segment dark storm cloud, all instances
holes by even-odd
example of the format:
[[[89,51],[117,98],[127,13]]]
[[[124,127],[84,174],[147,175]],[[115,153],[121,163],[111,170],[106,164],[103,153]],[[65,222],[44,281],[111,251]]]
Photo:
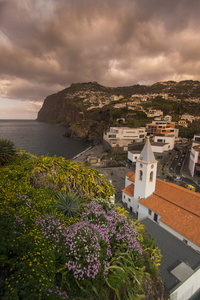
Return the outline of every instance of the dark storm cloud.
[[[95,80],[104,85],[111,86],[129,85],[144,81],[148,83],[165,80],[200,79],[200,23],[199,19],[200,1],[172,0],[165,1],[159,0],[110,0],[106,1],[82,0],[19,0],[0,0],[0,86],[1,95],[8,98],[40,101],[49,94],[65,87],[74,82],[79,82]]]

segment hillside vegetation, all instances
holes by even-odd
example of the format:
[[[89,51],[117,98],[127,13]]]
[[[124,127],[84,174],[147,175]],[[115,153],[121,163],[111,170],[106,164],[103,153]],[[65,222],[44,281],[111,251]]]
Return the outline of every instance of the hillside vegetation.
[[[18,151],[11,161],[0,166],[0,270],[0,298],[6,300],[22,299],[26,300],[45,299],[133,299],[167,299],[168,295],[160,278],[158,267],[161,255],[153,240],[146,233],[144,228],[139,222],[129,219],[125,210],[109,203],[109,199],[115,190],[105,176],[93,169],[61,158],[44,156],[38,157],[30,155],[22,151]]]
[[[159,82],[152,85],[136,85],[124,87],[118,87],[114,88],[102,86],[96,82],[90,82],[73,84],[69,87],[55,94],[50,95],[45,99],[42,107],[38,113],[37,120],[44,122],[69,125],[69,131],[65,134],[73,138],[95,142],[102,141],[103,133],[111,126],[122,126],[118,121],[119,117],[125,120],[123,126],[134,127],[144,126],[153,120],[147,117],[144,112],[126,108],[128,107],[118,108],[114,107],[116,103],[122,103],[128,101],[132,95],[147,95],[148,101],[141,104],[144,109],[152,108],[157,109],[161,109],[165,115],[170,114],[174,121],[178,121],[181,114],[188,113],[196,116],[200,115],[200,108],[199,103],[184,101],[190,98],[199,98],[200,92],[200,81],[188,81],[177,82],[171,81],[163,82]],[[112,95],[122,96],[121,100],[117,101],[113,101]],[[168,99],[165,99],[161,96],[156,96],[157,94],[168,95]],[[183,133],[183,137],[188,134]]]

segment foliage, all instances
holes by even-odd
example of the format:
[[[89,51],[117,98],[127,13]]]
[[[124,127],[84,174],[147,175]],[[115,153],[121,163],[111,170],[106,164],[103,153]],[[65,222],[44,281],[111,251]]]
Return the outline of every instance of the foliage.
[[[114,193],[114,189],[110,182],[107,180],[105,175],[100,175],[98,171],[90,167],[84,167],[80,164],[72,161],[68,161],[61,157],[55,157],[51,158],[47,156],[43,156],[39,157],[33,157],[28,166],[29,170],[28,174],[30,181],[34,187],[54,189],[65,191],[69,191],[73,190],[83,197],[87,198],[94,197],[103,197],[107,200]]]
[[[0,297],[4,300],[26,299],[30,300],[39,299],[119,299],[139,299],[143,293],[143,279],[149,280],[148,272],[152,269],[156,276],[157,270],[157,260],[159,256],[159,251],[144,235],[144,228],[138,223],[127,218],[127,212],[123,209],[115,206],[102,198],[92,199],[87,196],[97,182],[101,192],[94,195],[107,193],[111,194],[113,189],[103,177],[90,168],[83,168],[79,165],[72,162],[66,162],[63,158],[36,157],[22,154],[9,164],[1,166],[0,179],[0,266],[1,270]],[[65,216],[58,209],[54,209],[57,204],[58,190],[64,196],[80,197],[82,207],[78,217]],[[60,183],[60,190],[35,187],[34,182],[36,173],[50,173],[53,178],[51,183],[55,183],[57,175],[71,194],[67,192]],[[82,185],[86,191],[87,197],[84,196]],[[77,186],[82,193],[77,194]],[[67,180],[63,179],[67,173]],[[88,179],[91,175],[94,179]],[[75,182],[79,180],[79,185]]]
[[[55,206],[59,212],[63,213],[66,217],[73,217],[77,216],[80,209],[80,202],[77,193],[71,192],[65,193],[57,192],[56,194],[56,198],[58,201],[58,202]]]
[[[7,163],[12,160],[15,155],[16,155],[16,151],[14,143],[12,141],[5,139],[0,139],[0,165],[3,165]]]
[[[195,133],[195,130],[191,128],[183,127],[177,127],[179,130],[179,136],[183,138],[192,139]]]

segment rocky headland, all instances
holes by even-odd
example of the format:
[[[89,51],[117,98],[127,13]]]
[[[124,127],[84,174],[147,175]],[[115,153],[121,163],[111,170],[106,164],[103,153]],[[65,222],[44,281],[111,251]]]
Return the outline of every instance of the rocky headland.
[[[119,119],[123,119],[123,126],[132,126],[130,127],[144,126],[148,119],[143,111],[129,110],[127,106],[116,107],[116,104],[122,104],[136,99],[138,95],[145,95],[148,103],[145,103],[146,107],[152,106],[157,109],[162,109],[165,114],[171,114],[174,116],[179,113],[190,112],[188,103],[184,105],[183,101],[187,99],[196,99],[197,101],[200,94],[200,81],[186,80],[188,81],[174,82],[176,81],[159,82],[152,85],[137,85],[122,87],[106,87],[101,85],[96,82],[77,83],[57,93],[47,96],[42,107],[38,113],[37,121],[58,124],[63,124],[69,126],[69,128],[65,135],[77,139],[92,141],[94,143],[101,142],[103,134],[110,126],[119,126]],[[149,100],[153,97],[159,97],[160,101],[152,104]],[[167,105],[163,105],[162,96],[164,97],[167,95],[169,102]]]

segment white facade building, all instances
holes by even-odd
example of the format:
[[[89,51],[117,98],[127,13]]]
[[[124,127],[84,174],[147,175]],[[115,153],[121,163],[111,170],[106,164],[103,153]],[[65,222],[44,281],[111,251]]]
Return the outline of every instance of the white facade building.
[[[154,138],[154,142],[161,143],[163,143],[168,144],[165,149],[164,151],[166,151],[174,149],[175,140],[175,136],[173,135],[168,134],[164,136],[155,135]],[[154,151],[152,152],[158,152],[156,151],[152,150]]]
[[[187,114],[183,114],[181,117],[182,120],[187,120],[192,123],[195,119],[196,118],[192,115]]]
[[[127,151],[128,149],[128,145],[134,142],[139,142],[143,141],[146,136],[146,132],[144,127],[139,128],[119,127],[110,127],[110,130],[103,135],[103,140],[107,142],[112,148],[117,146],[122,147],[124,151]]]

